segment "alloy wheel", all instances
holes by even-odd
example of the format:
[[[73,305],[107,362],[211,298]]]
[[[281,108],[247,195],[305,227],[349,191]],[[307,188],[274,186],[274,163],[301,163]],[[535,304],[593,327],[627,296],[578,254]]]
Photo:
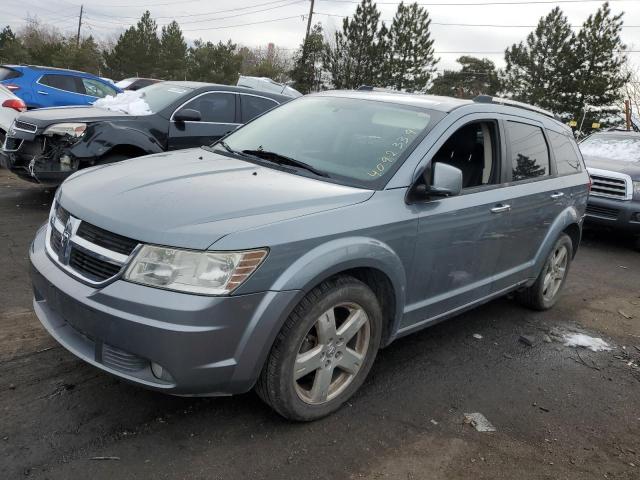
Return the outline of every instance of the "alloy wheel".
[[[543,296],[545,300],[550,301],[555,297],[559,290],[565,277],[568,263],[568,251],[566,245],[560,245],[554,250],[547,268],[543,282]]]
[[[349,386],[357,375],[365,360],[371,337],[371,327],[369,317],[361,306],[353,303],[341,303],[329,309],[319,316],[302,341],[296,357],[293,373],[295,389],[300,399],[306,403],[316,405],[325,403],[335,398]]]

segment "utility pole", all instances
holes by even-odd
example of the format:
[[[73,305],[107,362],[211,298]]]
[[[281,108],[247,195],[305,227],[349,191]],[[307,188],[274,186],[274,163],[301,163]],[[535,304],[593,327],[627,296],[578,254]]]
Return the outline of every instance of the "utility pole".
[[[79,17],[78,28],[76,42],[76,48],[79,48],[80,38],[81,29],[83,13],[83,5],[81,5]]]
[[[307,25],[305,38],[304,43],[305,47],[310,33],[311,23],[312,25],[312,20],[314,5],[314,0],[310,0],[310,8]]]
[[[626,126],[626,130],[629,131],[631,130],[631,117],[630,102],[628,99],[624,101],[625,105],[625,114]]]

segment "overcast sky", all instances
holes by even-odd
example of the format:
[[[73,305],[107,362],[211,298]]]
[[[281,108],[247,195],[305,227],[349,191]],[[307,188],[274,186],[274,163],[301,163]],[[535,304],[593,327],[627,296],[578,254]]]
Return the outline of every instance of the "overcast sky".
[[[216,42],[229,40],[246,46],[260,46],[272,42],[280,47],[293,50],[300,44],[305,32],[310,0],[182,0],[99,0],[85,3],[82,34],[90,33],[99,38],[115,38],[138,19],[145,10],[150,10],[160,27],[175,18],[180,23],[188,44],[198,38]],[[524,38],[539,19],[559,4],[572,25],[578,26],[601,5],[600,1],[569,0],[565,2],[552,2],[541,0],[534,4],[522,4],[523,0],[494,0],[495,5],[460,5],[460,3],[488,3],[492,0],[419,0],[427,8],[433,21],[432,30],[436,51],[441,59],[439,68],[449,68],[455,65],[455,59],[465,52],[494,60],[499,67],[503,65],[503,54],[489,54],[480,52],[501,52],[508,46]],[[65,32],[76,32],[81,0],[2,0],[0,23],[18,30],[29,16],[54,25]],[[327,32],[341,26],[341,16],[349,16],[356,10],[357,0],[315,0],[313,23],[321,22]],[[610,4],[614,13],[625,11],[625,24],[629,26],[623,30],[623,39],[631,50],[640,49],[640,0],[611,0]],[[384,20],[392,20],[398,0],[383,0],[377,4]],[[445,23],[519,26],[508,28],[481,26],[468,27],[436,24]],[[640,64],[640,53],[631,53],[630,57],[636,65]]]

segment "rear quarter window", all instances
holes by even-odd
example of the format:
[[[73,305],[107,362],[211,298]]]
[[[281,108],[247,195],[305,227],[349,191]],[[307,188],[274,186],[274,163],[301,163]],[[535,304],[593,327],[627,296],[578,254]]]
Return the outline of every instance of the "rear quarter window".
[[[241,113],[243,122],[247,122],[267,111],[279,105],[273,100],[262,97],[251,95],[241,95]]]
[[[552,148],[554,152],[557,174],[560,175],[566,175],[580,172],[582,170],[581,166],[581,162],[576,152],[573,138],[569,133],[565,134],[558,133],[554,131],[547,130],[548,137]]]
[[[16,70],[6,67],[0,67],[0,81],[7,80],[20,77],[22,76],[22,73]]]

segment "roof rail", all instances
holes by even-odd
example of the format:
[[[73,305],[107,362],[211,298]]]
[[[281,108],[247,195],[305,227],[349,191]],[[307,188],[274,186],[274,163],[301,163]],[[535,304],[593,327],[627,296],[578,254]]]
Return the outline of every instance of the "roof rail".
[[[529,104],[509,99],[498,97],[494,97],[490,95],[477,95],[473,100],[474,102],[479,103],[486,103],[497,104],[516,107],[539,113],[551,118],[558,120],[558,116],[552,112]]]

